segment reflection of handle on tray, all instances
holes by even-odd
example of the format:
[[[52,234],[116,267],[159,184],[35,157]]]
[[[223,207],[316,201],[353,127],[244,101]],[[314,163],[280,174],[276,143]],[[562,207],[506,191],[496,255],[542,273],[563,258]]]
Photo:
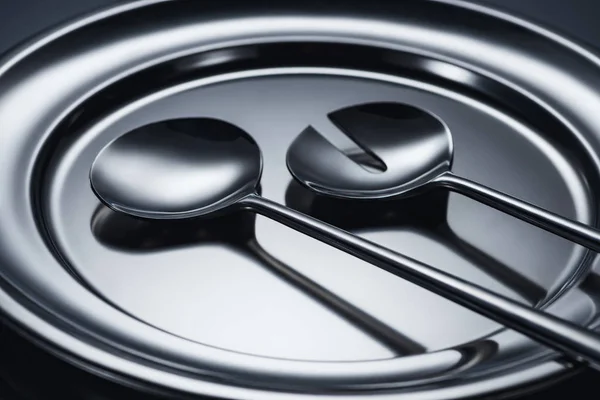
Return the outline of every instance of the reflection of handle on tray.
[[[252,239],[247,244],[249,251],[259,262],[290,283],[327,307],[383,344],[395,353],[401,355],[422,354],[427,350],[421,345],[353,305],[287,265],[271,255],[261,246],[256,239]]]
[[[111,210],[104,206],[100,206],[93,215],[91,225],[93,234],[101,243],[121,251],[143,252],[164,251],[178,247],[206,243],[206,241],[216,241],[243,251],[259,263],[340,316],[390,349],[394,354],[401,355],[420,354],[426,351],[424,347],[347,302],[309,278],[301,274],[274,257],[261,247],[256,238],[254,230],[255,213],[243,212],[208,220],[196,221],[158,221],[140,220]]]
[[[239,201],[241,205],[341,250],[379,267],[433,292],[518,331],[578,361],[583,361],[600,370],[600,336],[576,325],[499,295],[410,258],[385,248],[374,243],[259,196],[251,195]]]

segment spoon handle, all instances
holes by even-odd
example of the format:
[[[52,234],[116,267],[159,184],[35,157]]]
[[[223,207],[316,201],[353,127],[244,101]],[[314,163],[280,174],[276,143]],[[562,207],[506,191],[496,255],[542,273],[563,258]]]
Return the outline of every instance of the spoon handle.
[[[600,371],[600,336],[576,325],[499,295],[401,254],[392,251],[360,237],[254,194],[242,199],[239,203],[243,208],[251,210],[359,258],[487,317],[524,334],[578,361],[583,361]]]
[[[445,187],[510,215],[588,248],[596,252],[600,252],[600,231],[582,223],[568,219],[511,196],[450,173],[445,173],[432,182],[437,186]]]

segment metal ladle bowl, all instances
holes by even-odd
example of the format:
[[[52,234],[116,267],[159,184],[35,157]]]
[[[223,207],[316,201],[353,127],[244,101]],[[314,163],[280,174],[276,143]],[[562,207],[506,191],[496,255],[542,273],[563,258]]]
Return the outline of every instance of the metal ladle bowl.
[[[325,195],[339,198],[368,200],[387,199],[418,194],[422,190],[443,187],[459,193],[595,251],[600,252],[600,231],[584,224],[563,217],[516,198],[451,173],[453,157],[453,143],[450,131],[443,121],[431,113],[413,106],[400,103],[382,102],[341,109],[330,114],[330,119],[358,145],[364,150],[363,158],[372,158],[381,169],[380,173],[374,173],[363,168],[355,157],[348,157],[329,142],[310,126],[297,137],[288,150],[287,159],[288,168],[295,179],[312,190]]]

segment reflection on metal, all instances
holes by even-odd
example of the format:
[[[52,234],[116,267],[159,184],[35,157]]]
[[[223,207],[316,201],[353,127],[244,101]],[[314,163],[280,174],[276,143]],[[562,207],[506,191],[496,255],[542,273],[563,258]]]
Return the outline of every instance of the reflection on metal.
[[[600,231],[582,223],[565,218],[490,188],[450,173],[453,155],[453,146],[450,132],[444,123],[431,113],[413,106],[397,103],[372,103],[339,110],[331,113],[330,118],[366,152],[379,159],[384,167],[381,174],[370,174],[352,165],[353,158],[342,153],[310,127],[304,130],[293,143],[288,152],[287,159],[288,167],[293,176],[309,188],[323,194],[340,198],[363,199],[385,199],[408,195],[427,186],[440,186],[453,190],[596,251],[600,252]]]
[[[115,212],[101,205],[97,210],[92,221],[92,230],[100,242],[121,251],[143,252],[165,251],[180,247],[208,244],[215,242],[224,244],[256,260],[262,266],[321,303],[386,345],[396,354],[403,355],[423,353],[426,348],[353,305],[271,255],[260,244],[255,235],[254,227],[255,215],[249,212],[240,212],[210,219],[197,219],[177,221],[159,221],[133,218],[125,214]]]
[[[169,219],[188,218],[213,213],[232,205],[244,197],[254,192],[258,185],[262,169],[261,153],[256,144],[245,132],[226,122],[213,119],[201,118],[164,121],[139,128],[120,137],[99,153],[90,171],[90,181],[93,189],[100,199],[112,209],[136,216],[157,219]]]
[[[337,199],[316,195],[305,187],[294,181],[289,186],[286,195],[286,204],[292,208],[333,225],[352,232],[407,228],[414,229],[436,241],[482,270],[515,292],[530,304],[536,304],[545,298],[547,291],[533,281],[461,238],[449,225],[447,220],[448,194],[438,189],[418,196],[401,200],[379,201],[362,201]]]
[[[573,324],[535,310],[400,254],[266,199],[255,193],[260,181],[262,169],[262,155],[257,143],[239,128],[225,122],[211,119],[192,120],[172,120],[141,128],[125,134],[102,149],[91,167],[90,178],[94,191],[104,203],[114,210],[135,216],[158,219],[198,217],[239,206],[259,213],[395,274],[431,291],[529,336],[577,360],[582,360],[600,370],[600,337]],[[420,166],[420,159],[428,159],[429,153],[415,150],[446,148],[451,155],[451,146],[444,146],[447,133],[437,121],[415,108],[404,108],[396,115],[396,107],[376,108],[377,115],[407,122],[409,134],[401,137],[398,155],[393,145],[394,131],[372,127],[368,149],[373,149],[389,166],[385,173],[394,178],[399,174],[403,178],[402,170],[417,179],[423,169],[409,170],[405,163]],[[311,141],[307,148],[296,144],[304,142],[302,135],[291,147],[288,165],[291,169],[300,164],[302,174],[318,178],[323,176],[334,181],[336,172],[343,177],[347,166],[336,164],[331,152],[321,154],[324,143]],[[307,186],[314,190],[314,180],[302,181]],[[369,182],[364,176],[359,187],[369,186]],[[313,172],[307,160],[313,160],[317,168]],[[432,151],[433,159],[439,159],[440,152]],[[434,169],[426,168],[425,173],[434,173],[440,167]],[[357,125],[365,131],[366,125]],[[358,138],[364,144],[364,135]]]
[[[14,52],[0,65],[0,309],[53,352],[112,379],[161,390],[219,398],[264,399],[275,395],[292,399],[311,397],[411,399],[478,398],[563,374],[570,366],[554,362],[557,355],[537,343],[436,296],[392,277],[277,224],[256,219],[256,236],[265,252],[399,332],[435,351],[394,358],[374,340],[318,305],[296,302],[294,289],[271,294],[264,274],[248,280],[255,293],[239,293],[244,287],[234,285],[243,264],[259,266],[265,261],[236,256],[224,245],[188,247],[183,251],[129,253],[102,245],[90,229],[90,220],[99,203],[89,186],[88,172],[97,153],[122,133],[163,119],[212,117],[231,122],[250,132],[264,153],[263,196],[281,204],[291,177],[283,167],[285,152],[299,131],[309,124],[321,133],[321,119],[330,111],[368,102],[407,102],[436,113],[452,129],[456,152],[452,171],[590,225],[595,224],[600,170],[600,92],[597,85],[599,59],[576,45],[509,16],[452,0],[354,3],[341,10],[320,1],[304,0],[302,13],[286,2],[236,2],[224,13],[221,3],[143,0],[118,7],[68,25]],[[596,314],[589,299],[577,291],[564,295],[588,271],[595,254],[458,195],[448,201],[448,225],[473,248],[452,247],[451,253],[479,257],[478,265],[460,271],[463,279],[514,294],[507,287],[532,301],[548,292],[538,306],[576,324],[589,326]],[[218,299],[228,296],[235,308],[214,310],[205,306],[212,279],[221,278]],[[362,151],[357,162],[373,176],[386,174],[380,160]],[[452,241],[446,233],[434,238],[441,245],[429,254],[439,261]],[[429,248],[402,241],[389,247],[414,255]],[[262,290],[262,298],[275,301],[279,314],[249,297]],[[275,330],[287,347],[278,353],[269,344]],[[219,333],[228,333],[245,349],[221,344]],[[182,335],[180,329],[189,322],[182,314],[200,322]],[[384,239],[392,239],[395,227],[388,227]],[[242,328],[260,326],[251,336]],[[528,287],[527,281],[538,283],[542,291]],[[282,327],[281,315],[294,325]],[[481,349],[476,357],[464,347]],[[245,204],[260,207],[255,197]],[[75,271],[85,287],[67,271]],[[519,274],[505,274],[506,265]],[[429,228],[422,236],[432,238]]]

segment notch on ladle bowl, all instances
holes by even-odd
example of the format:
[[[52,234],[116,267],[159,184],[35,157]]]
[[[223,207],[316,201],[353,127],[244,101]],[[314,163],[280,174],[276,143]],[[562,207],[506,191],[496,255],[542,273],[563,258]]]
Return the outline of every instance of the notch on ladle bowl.
[[[329,116],[334,123],[366,152],[377,158],[385,168],[383,172],[375,174],[364,169],[351,158],[341,152],[310,126],[297,137],[288,150],[287,159],[288,168],[295,179],[315,192],[338,198],[369,200],[396,198],[417,194],[421,191],[438,187],[443,187],[459,193],[600,253],[600,231],[589,226],[566,218],[452,173],[453,143],[450,130],[442,120],[428,111],[403,103],[382,102],[350,107],[333,112]]]

